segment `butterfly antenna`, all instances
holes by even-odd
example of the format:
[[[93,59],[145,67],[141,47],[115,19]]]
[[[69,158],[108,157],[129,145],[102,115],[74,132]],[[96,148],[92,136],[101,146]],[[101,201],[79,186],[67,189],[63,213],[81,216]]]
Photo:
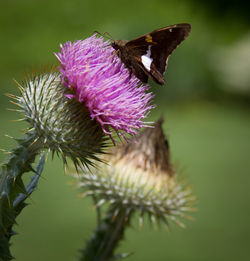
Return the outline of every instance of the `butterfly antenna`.
[[[96,30],[92,32],[94,33],[92,34],[97,34],[101,36],[102,36],[104,35],[100,33],[100,32]]]
[[[103,34],[99,32],[96,30],[92,33],[94,34],[97,34],[103,37],[105,37],[110,40],[114,41],[114,40],[111,35],[107,32],[103,33]]]
[[[114,41],[113,37],[107,32],[106,32],[102,35],[105,36],[110,40]]]

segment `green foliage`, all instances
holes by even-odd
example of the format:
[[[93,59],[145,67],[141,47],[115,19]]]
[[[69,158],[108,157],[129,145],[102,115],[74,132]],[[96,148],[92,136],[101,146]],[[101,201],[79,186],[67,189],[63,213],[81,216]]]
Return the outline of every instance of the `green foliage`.
[[[34,162],[38,152],[37,145],[34,141],[34,135],[29,132],[24,138],[17,140],[19,144],[10,154],[10,156],[6,163],[3,164],[0,170],[0,241],[0,261],[7,261],[13,258],[9,250],[10,244],[9,243],[11,236],[15,234],[12,228],[15,223],[16,225],[16,218],[27,204],[25,202],[28,196],[35,190],[45,162],[45,156],[42,154],[36,169],[33,169],[32,165]],[[30,182],[26,187],[23,180],[23,174],[30,171],[35,173]]]

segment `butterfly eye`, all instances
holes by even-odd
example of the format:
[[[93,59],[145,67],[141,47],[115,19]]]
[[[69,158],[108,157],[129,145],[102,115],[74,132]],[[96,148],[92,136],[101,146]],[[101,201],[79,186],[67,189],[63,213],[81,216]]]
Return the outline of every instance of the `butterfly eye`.
[[[111,46],[112,46],[116,51],[119,47],[116,41],[114,41]]]

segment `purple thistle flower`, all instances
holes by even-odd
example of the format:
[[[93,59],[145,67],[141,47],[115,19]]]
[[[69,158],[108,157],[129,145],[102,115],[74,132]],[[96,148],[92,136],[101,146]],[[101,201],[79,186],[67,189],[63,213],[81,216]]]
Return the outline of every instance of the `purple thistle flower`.
[[[79,40],[73,43],[67,42],[61,46],[61,52],[55,54],[61,64],[59,69],[62,74],[63,83],[71,90],[71,94],[65,95],[69,98],[75,98],[80,102],[84,102],[90,113],[91,118],[97,120],[101,125],[104,132],[111,136],[111,132],[110,127],[114,129],[121,136],[123,131],[130,134],[135,134],[137,129],[146,126],[143,120],[154,106],[150,104],[153,97],[152,93],[146,93],[150,86],[147,84],[142,84],[134,75],[130,75],[129,71],[120,60],[111,46],[109,41],[104,42],[103,37],[99,38],[95,35],[84,40]]]

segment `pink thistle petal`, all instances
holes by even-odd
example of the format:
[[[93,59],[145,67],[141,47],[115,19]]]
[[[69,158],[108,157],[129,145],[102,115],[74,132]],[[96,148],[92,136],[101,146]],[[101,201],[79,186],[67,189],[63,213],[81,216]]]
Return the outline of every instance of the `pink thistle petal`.
[[[98,120],[101,125],[103,130],[106,134],[111,135],[111,131],[110,127],[114,129],[121,136],[123,131],[130,134],[135,134],[137,129],[147,126],[143,120],[154,106],[150,104],[153,97],[152,93],[148,92],[149,84],[142,84],[133,74],[131,77],[129,71],[120,60],[111,46],[109,41],[104,42],[103,38],[99,38],[94,35],[82,41],[80,40],[72,43],[67,41],[64,45],[60,45],[61,52],[55,54],[61,64],[59,69],[62,74],[63,83],[72,91],[72,94],[67,94],[67,98],[76,98],[79,102],[83,102],[90,111],[91,118]]]

